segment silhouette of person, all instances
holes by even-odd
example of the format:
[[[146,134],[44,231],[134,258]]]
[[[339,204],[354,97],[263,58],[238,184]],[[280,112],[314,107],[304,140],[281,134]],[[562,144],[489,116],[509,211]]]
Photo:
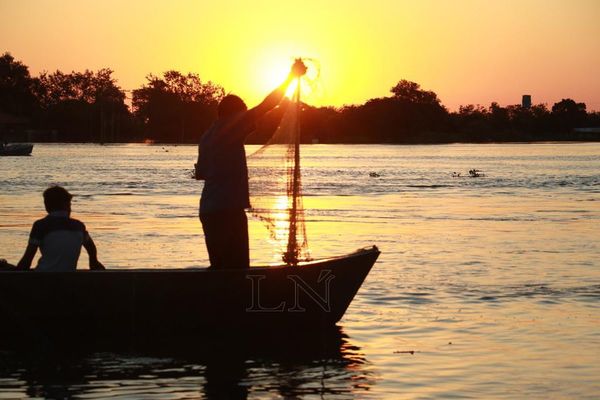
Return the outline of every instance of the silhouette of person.
[[[76,219],[70,218],[72,196],[65,188],[58,186],[52,186],[43,192],[44,204],[48,214],[45,218],[35,221],[32,227],[27,247],[23,256],[17,265],[18,270],[28,270],[39,247],[42,255],[38,262],[36,269],[43,271],[75,271],[82,245],[86,250],[89,256],[89,268],[93,270],[102,270],[106,268],[97,260],[97,249],[84,224]]]
[[[242,99],[234,95],[228,95],[223,98],[218,106],[218,118],[208,130],[201,136],[198,151],[198,158],[195,168],[195,178],[205,181],[200,201],[199,215],[212,268],[249,268],[248,224],[245,209],[250,207],[249,199],[248,176],[244,143],[247,136],[254,130],[257,120],[280,103],[290,83],[296,78],[306,73],[306,65],[298,58],[294,63],[286,80],[272,92],[257,106],[249,110]]]

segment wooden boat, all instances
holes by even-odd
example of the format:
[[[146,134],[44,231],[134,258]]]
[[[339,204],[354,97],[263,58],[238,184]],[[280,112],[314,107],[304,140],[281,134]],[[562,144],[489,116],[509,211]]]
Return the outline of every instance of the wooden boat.
[[[84,270],[69,272],[0,271],[0,319],[2,323],[0,337],[34,335],[75,337],[84,340],[96,335],[109,336],[114,338],[153,335],[172,337],[201,333],[208,331],[272,331],[307,329],[312,330],[330,327],[340,320],[381,252],[374,246],[344,256],[307,262],[294,266],[256,267],[242,270],[214,270],[203,268],[175,269],[138,269],[94,271]]]
[[[15,143],[13,144],[6,144],[0,145],[0,156],[23,156],[30,155],[32,151],[34,145],[26,143]]]

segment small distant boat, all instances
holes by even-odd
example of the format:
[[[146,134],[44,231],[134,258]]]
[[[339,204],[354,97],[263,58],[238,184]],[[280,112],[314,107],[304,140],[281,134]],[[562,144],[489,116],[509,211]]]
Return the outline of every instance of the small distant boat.
[[[0,144],[0,156],[27,156],[31,154],[34,145],[29,143],[14,143],[12,144]]]
[[[102,271],[81,270],[69,272],[0,271],[0,319],[2,323],[0,338],[21,338],[32,334],[67,336],[86,341],[92,334],[117,338],[141,336],[155,334],[167,339],[183,334],[196,335],[203,332],[216,331],[239,332],[242,336],[251,331],[275,332],[304,330],[317,331],[332,326],[341,319],[380,254],[379,250],[374,246],[343,256],[306,262],[293,266],[255,267],[247,269],[214,270],[209,268],[165,269],[109,269]]]

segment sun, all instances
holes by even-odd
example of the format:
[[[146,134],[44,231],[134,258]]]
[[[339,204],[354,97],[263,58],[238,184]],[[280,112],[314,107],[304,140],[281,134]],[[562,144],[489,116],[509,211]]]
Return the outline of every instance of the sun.
[[[258,73],[256,76],[257,81],[255,83],[259,91],[265,93],[265,95],[279,86],[286,78],[289,72],[289,66],[285,63],[280,61],[278,62],[273,62],[273,60],[264,60],[258,68]]]
[[[288,75],[295,57],[260,57],[260,62],[256,67],[256,83],[257,91],[267,94],[283,83]],[[307,74],[299,79],[300,83],[301,97],[305,99],[313,90],[313,86],[310,82],[315,79],[315,73],[310,64],[307,64],[308,68]],[[286,97],[291,99],[298,85],[298,79],[294,79],[291,83],[286,91]]]

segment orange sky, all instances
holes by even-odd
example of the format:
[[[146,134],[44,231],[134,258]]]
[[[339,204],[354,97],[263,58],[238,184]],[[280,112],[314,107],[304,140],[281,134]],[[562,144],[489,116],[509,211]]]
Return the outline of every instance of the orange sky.
[[[65,71],[111,67],[122,88],[133,89],[143,83],[146,73],[158,74],[168,69],[197,72],[203,80],[210,80],[245,98],[250,105],[256,104],[284,76],[295,55],[317,58],[321,66],[320,86],[306,101],[315,105],[336,105],[361,103],[370,98],[388,95],[390,87],[403,78],[419,82],[425,89],[434,90],[451,110],[461,104],[498,102],[503,105],[519,103],[522,94],[531,94],[535,103],[553,103],[566,97],[585,102],[589,109],[600,110],[600,0],[507,0],[501,1],[447,0],[386,0],[218,1],[103,1],[62,0],[58,1],[0,0],[0,52],[8,51],[28,65],[33,73],[58,69]]]

